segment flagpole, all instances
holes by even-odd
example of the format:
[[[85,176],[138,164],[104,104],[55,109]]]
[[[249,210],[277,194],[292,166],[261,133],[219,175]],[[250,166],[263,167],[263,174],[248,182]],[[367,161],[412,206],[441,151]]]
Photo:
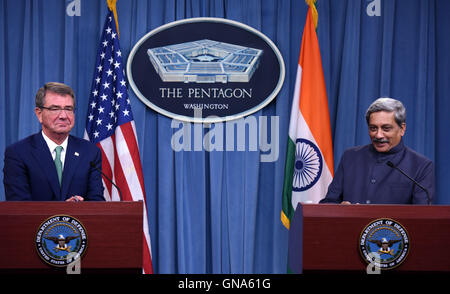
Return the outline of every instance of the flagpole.
[[[315,2],[316,4],[317,0],[305,0],[306,4],[311,8],[312,17],[314,25],[314,26],[317,30],[318,20],[318,14],[317,9],[315,5]]]
[[[118,22],[117,11],[116,6],[117,0],[107,0],[107,5],[110,11],[112,11],[114,15],[118,37],[120,39],[119,27]]]

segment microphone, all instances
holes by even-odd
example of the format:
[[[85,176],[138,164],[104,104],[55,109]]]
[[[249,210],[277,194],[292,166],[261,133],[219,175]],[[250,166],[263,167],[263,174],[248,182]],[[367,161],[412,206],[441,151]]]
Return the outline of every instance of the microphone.
[[[400,172],[410,180],[424,191],[425,191],[426,195],[427,195],[427,199],[428,205],[431,205],[431,199],[428,190],[425,188],[415,180],[407,174],[401,169],[394,165],[391,161],[387,161],[386,165],[387,164],[390,167],[399,171]]]
[[[93,161],[91,161],[90,164],[90,166],[100,172],[114,187],[118,190],[120,198],[120,201],[123,201],[123,198],[122,193],[120,189],[106,174],[102,172],[102,170],[97,167]]]

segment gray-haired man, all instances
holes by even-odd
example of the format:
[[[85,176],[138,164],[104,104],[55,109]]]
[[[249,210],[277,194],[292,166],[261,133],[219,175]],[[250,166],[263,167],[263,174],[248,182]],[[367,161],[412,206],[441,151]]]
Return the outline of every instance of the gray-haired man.
[[[404,145],[402,138],[406,131],[406,110],[400,101],[389,98],[379,98],[370,105],[366,113],[366,118],[371,144],[350,148],[344,152],[333,180],[324,199],[320,203],[335,203],[350,204],[354,203],[369,204],[428,204],[428,197],[434,198],[434,170],[432,161],[412,150]],[[426,191],[405,176],[397,168],[399,168],[421,185]]]

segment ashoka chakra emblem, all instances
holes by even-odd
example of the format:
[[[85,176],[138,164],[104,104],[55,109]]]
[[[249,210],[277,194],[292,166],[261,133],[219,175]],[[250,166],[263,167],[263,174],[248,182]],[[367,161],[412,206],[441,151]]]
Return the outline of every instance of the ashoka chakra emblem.
[[[295,162],[293,176],[293,184],[292,191],[299,192],[307,190],[313,186],[317,182],[320,177],[322,170],[323,166],[323,162],[321,154],[319,148],[315,144],[308,140],[299,137],[296,141]]]

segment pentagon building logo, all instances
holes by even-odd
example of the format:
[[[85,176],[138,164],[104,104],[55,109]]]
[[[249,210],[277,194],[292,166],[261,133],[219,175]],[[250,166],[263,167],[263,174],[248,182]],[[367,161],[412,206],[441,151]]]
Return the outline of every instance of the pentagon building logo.
[[[151,62],[163,81],[168,82],[182,82],[187,83],[194,82],[198,83],[233,82],[249,82],[253,74],[258,67],[262,50],[205,39],[202,40],[161,47],[150,49],[147,52]]]
[[[274,43],[260,31],[239,22],[221,18],[190,18],[166,24],[153,30],[140,39],[131,50],[127,64],[127,76],[131,87],[138,98],[149,107],[161,114],[181,121],[211,123],[237,119],[251,114],[265,107],[277,96],[284,82],[285,70],[283,58]]]

